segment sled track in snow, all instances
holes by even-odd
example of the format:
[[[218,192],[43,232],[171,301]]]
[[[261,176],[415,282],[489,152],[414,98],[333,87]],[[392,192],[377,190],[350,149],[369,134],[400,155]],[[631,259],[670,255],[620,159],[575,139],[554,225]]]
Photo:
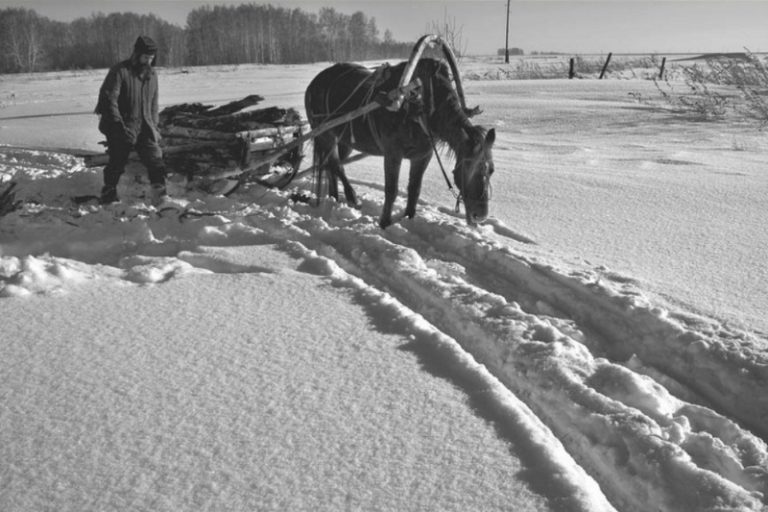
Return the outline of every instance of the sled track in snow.
[[[136,254],[175,256],[190,265],[217,271],[196,248],[216,241],[216,230],[227,230],[271,241],[280,249],[304,261],[299,268],[321,274],[387,304],[396,303],[432,330],[470,355],[531,412],[512,421],[542,423],[594,482],[577,474],[561,475],[563,487],[583,487],[586,500],[568,505],[567,510],[669,511],[756,511],[768,509],[768,397],[764,393],[768,379],[764,340],[726,328],[712,320],[653,307],[623,277],[590,269],[559,268],[546,261],[521,238],[499,224],[470,229],[459,219],[423,204],[417,217],[380,231],[376,222],[381,204],[365,199],[360,211],[328,201],[318,207],[288,203],[278,191],[260,195],[258,203],[230,205],[218,215],[178,218],[183,227],[168,228],[176,219],[131,218],[130,222],[109,220],[107,211],[93,218],[63,220],[71,258],[83,255],[106,264],[114,244],[133,245]],[[595,481],[612,504],[603,503],[589,488]],[[77,231],[88,230],[88,247],[77,241]],[[40,221],[50,223],[58,214],[50,211]],[[174,264],[162,272],[173,278]],[[104,236],[93,244],[94,232]]]
[[[553,432],[573,458],[597,481],[618,510],[649,511],[763,510],[768,489],[766,442],[738,425],[747,425],[760,436],[768,437],[768,396],[755,397],[754,389],[765,389],[768,373],[765,361],[743,361],[731,343],[747,341],[742,333],[725,331],[714,323],[686,324],[696,319],[672,318],[667,312],[654,309],[632,294],[599,284],[600,275],[590,271],[568,273],[534,260],[463,225],[461,221],[430,213],[382,231],[375,227],[376,206],[365,217],[334,220],[332,214],[300,220],[255,216],[249,221],[279,240],[290,240],[331,261],[366,284],[393,297],[464,348],[530,408]]]

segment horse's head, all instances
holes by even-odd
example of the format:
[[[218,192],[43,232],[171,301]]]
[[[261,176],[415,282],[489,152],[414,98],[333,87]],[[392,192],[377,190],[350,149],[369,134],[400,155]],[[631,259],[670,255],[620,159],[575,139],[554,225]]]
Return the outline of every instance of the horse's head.
[[[469,138],[456,155],[456,166],[453,171],[454,181],[459,190],[461,199],[465,206],[467,224],[474,225],[486,219],[488,215],[491,192],[490,178],[494,171],[494,164],[492,158],[492,147],[495,140],[495,130],[491,129],[487,131],[479,127],[473,126],[468,129]]]

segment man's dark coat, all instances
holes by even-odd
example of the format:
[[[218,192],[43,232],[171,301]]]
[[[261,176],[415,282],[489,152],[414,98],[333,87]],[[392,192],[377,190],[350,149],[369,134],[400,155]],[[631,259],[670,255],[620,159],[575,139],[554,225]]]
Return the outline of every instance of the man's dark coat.
[[[150,128],[152,140],[159,143],[160,137],[158,126],[158,84],[157,75],[154,69],[150,68],[148,74],[143,78],[131,58],[117,64],[110,69],[101,87],[96,112],[101,115],[99,130],[109,138],[114,137],[131,145],[135,144],[144,122]]]

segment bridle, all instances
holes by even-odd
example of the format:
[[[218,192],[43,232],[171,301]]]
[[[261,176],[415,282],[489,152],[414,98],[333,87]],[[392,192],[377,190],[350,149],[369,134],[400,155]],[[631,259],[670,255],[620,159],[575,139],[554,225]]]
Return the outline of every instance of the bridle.
[[[434,138],[427,124],[426,119],[428,114],[426,112],[418,118],[419,124],[429,140],[447,186],[449,190],[453,195],[456,200],[455,208],[455,212],[459,213],[461,203],[465,201],[463,197],[465,193],[465,173],[459,172],[462,163],[470,161],[472,166],[477,165],[476,162],[484,156],[480,155],[467,158],[457,159],[453,172],[454,181],[459,188],[458,194],[452,185],[439,154]],[[486,200],[490,200],[491,196],[491,188],[490,173],[488,169],[484,169],[482,178],[484,182],[483,185],[483,195],[481,199]],[[461,178],[457,180],[457,175]]]
[[[479,171],[482,175],[483,185],[483,193],[480,199],[483,200],[491,200],[491,181],[490,179],[491,173],[489,169],[490,165],[487,161],[481,164],[479,161],[485,157],[482,154],[471,157],[466,157],[456,161],[457,162],[453,172],[455,181],[456,181],[457,173],[461,178],[462,183],[459,189],[464,190],[464,181],[465,174],[458,171],[463,163],[470,162],[467,167],[474,168],[480,165],[485,167]]]
[[[478,159],[484,157],[480,155],[467,158],[457,159],[453,172],[454,180],[460,191],[457,193],[446,171],[439,153],[437,147],[434,137],[428,125],[428,117],[434,108],[434,97],[430,91],[430,109],[422,108],[422,112],[416,118],[419,125],[428,138],[444,179],[449,190],[456,200],[455,208],[455,212],[459,214],[461,202],[465,202],[464,194],[465,186],[465,174],[458,171],[464,162],[471,161],[473,166],[476,165]],[[490,174],[487,169],[483,169],[483,195],[480,199],[490,200]],[[456,180],[458,174],[460,179]],[[429,87],[432,87],[431,81]]]

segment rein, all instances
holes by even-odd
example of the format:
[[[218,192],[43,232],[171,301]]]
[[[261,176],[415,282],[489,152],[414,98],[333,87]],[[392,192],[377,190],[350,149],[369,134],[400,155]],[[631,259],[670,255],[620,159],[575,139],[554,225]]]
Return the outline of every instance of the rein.
[[[459,213],[462,200],[461,195],[456,192],[450,180],[444,167],[435,143],[434,138],[425,121],[426,113],[424,115],[417,118],[422,129],[428,137],[435,156],[437,160],[443,176],[449,190],[453,195],[456,200],[455,212]]]
[[[416,118],[420,126],[429,139],[432,149],[440,168],[442,174],[449,190],[456,200],[455,212],[459,213],[462,200],[461,194],[456,192],[448,176],[439,154],[434,138],[427,122],[428,114],[427,110],[423,110],[421,115]],[[434,97],[432,92],[430,92],[430,111],[434,109]],[[430,88],[433,86],[430,80]]]

